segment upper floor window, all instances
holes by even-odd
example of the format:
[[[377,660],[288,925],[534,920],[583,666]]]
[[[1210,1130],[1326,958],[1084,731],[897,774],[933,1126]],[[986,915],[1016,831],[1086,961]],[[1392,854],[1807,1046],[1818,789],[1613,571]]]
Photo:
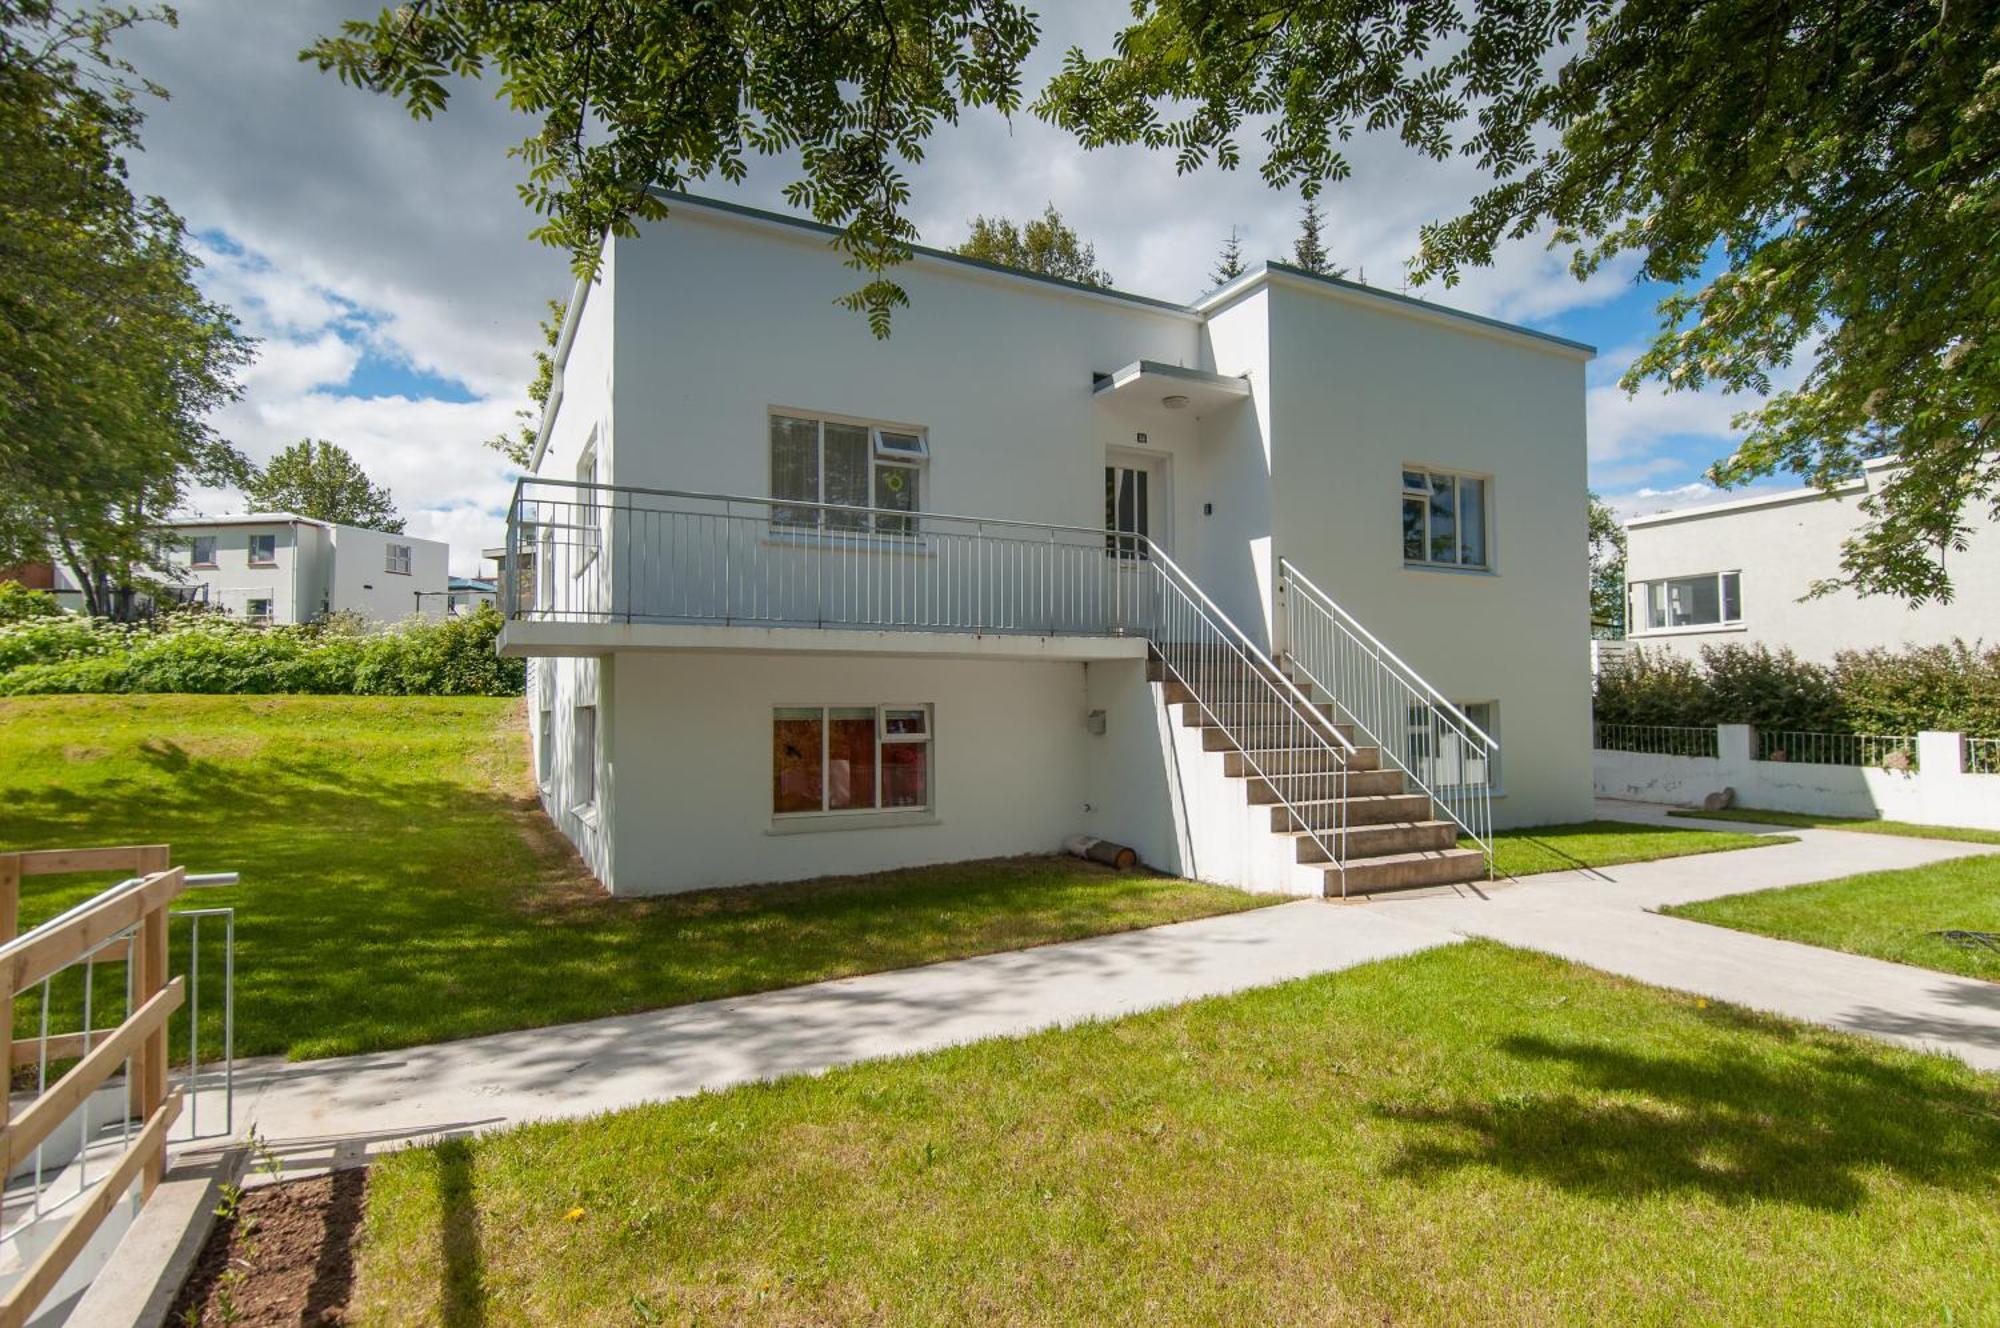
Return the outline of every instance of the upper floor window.
[[[926,434],[906,427],[773,413],[770,419],[771,494],[775,498],[845,507],[887,509],[880,514],[777,505],[772,508],[772,524],[912,536],[916,531],[915,518],[889,514],[921,512],[921,488],[928,451]]]
[[[411,573],[412,548],[409,544],[389,543],[386,547],[386,562],[385,569],[387,573],[407,575]]]
[[[251,565],[275,565],[276,534],[253,534],[248,537],[248,560]]]
[[[594,431],[578,461],[575,473],[578,486],[576,573],[580,573],[596,560],[601,544],[600,512],[596,486],[598,482],[598,457],[596,447],[596,436]]]
[[[191,565],[198,567],[212,567],[216,565],[217,551],[217,540],[215,536],[196,536],[192,538]]]
[[[1740,571],[1634,582],[1632,588],[1634,614],[1632,619],[1646,630],[1663,630],[1675,628],[1732,625],[1742,622]]]
[[[1406,563],[1484,569],[1489,566],[1488,538],[1488,482],[1487,478],[1416,467],[1403,469],[1401,504],[1404,558]]]

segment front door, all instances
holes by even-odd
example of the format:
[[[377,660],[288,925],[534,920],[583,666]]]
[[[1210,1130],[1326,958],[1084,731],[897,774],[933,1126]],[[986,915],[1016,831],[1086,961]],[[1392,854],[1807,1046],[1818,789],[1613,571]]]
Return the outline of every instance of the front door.
[[[1166,498],[1162,481],[1162,459],[1110,454],[1105,465],[1105,528],[1107,532],[1107,553],[1123,561],[1144,561],[1149,555],[1145,536],[1166,546],[1166,526],[1155,514],[1164,513]]]

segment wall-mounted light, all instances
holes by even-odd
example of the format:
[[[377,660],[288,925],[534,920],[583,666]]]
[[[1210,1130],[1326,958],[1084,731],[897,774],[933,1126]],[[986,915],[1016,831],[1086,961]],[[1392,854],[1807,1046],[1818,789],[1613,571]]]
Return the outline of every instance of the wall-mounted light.
[[[1190,404],[1187,396],[1179,394],[1173,394],[1162,397],[1162,405],[1169,410],[1183,410]]]
[[[1144,446],[1149,443],[1148,433],[1141,431],[1135,434],[1135,441],[1137,445]]]

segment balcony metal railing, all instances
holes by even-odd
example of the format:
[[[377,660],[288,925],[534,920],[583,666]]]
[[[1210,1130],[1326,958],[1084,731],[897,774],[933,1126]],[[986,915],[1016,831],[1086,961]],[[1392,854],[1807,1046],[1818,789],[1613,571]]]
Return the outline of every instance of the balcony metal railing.
[[[1393,764],[1486,854],[1490,873],[1493,863],[1492,777],[1500,745],[1287,559],[1279,558],[1280,611],[1286,631],[1285,658],[1379,749],[1385,760]]]
[[[1145,537],[1074,527],[699,492],[522,479],[510,514],[505,571],[510,618],[564,622],[746,625],[1048,635],[1144,635],[1158,604],[1149,567],[1157,552]]]
[[[701,492],[525,478],[518,483],[509,519],[501,598],[511,619],[550,622],[738,625],[1026,635],[1142,636],[1154,657],[1194,695],[1206,718],[1227,733],[1256,800],[1280,807],[1344,881],[1346,778],[1356,749],[1247,635],[1149,537],[1103,529]]]

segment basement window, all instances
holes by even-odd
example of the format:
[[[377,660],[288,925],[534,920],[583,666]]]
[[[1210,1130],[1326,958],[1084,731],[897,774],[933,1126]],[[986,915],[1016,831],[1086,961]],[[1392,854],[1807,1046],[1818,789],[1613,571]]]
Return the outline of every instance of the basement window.
[[[927,810],[931,804],[932,711],[928,705],[778,707],[773,713],[773,812],[775,816]]]

